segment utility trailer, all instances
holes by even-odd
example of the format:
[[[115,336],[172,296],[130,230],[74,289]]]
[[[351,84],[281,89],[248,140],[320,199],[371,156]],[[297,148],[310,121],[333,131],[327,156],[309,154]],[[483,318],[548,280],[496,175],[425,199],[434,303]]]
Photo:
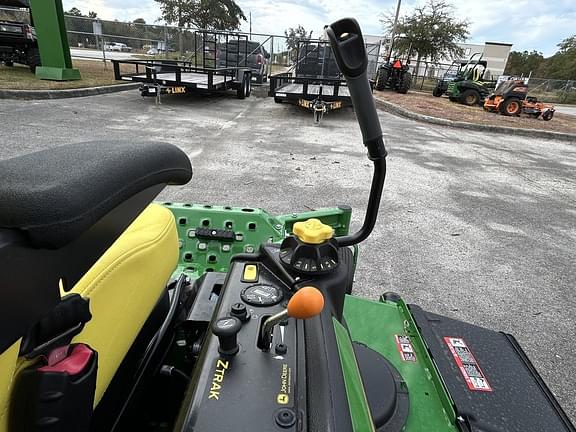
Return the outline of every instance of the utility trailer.
[[[116,80],[140,82],[139,92],[144,97],[155,97],[158,104],[162,94],[188,94],[192,93],[207,94],[235,90],[238,98],[243,99],[251,95],[251,70],[244,55],[241,61],[241,47],[245,53],[249,42],[246,36],[232,33],[208,31],[193,31],[194,51],[187,60],[159,60],[155,59],[131,60],[112,60]],[[235,55],[229,50],[220,50],[223,44],[236,47],[238,51]]]
[[[346,107],[353,106],[348,87],[339,70],[328,41],[310,40],[298,42],[295,64],[292,71],[285,72],[270,76],[270,85],[269,96],[273,97],[276,103],[287,102],[312,111],[314,116],[314,121],[318,124],[326,112]]]

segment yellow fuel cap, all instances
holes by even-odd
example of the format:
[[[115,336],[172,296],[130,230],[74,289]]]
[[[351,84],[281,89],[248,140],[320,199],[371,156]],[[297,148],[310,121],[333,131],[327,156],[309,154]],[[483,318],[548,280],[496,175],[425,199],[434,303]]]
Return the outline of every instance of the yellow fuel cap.
[[[321,221],[315,218],[311,218],[303,222],[296,222],[293,227],[294,234],[303,242],[309,244],[320,244],[327,240],[331,239],[333,235],[333,228],[328,225],[323,224]]]

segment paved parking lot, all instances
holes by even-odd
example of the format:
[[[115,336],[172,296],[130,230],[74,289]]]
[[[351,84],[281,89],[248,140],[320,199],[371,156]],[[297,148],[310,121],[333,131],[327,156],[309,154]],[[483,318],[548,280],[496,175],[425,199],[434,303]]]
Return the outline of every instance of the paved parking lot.
[[[431,311],[515,334],[572,419],[576,421],[576,146],[568,143],[462,131],[412,122],[381,112],[380,116],[389,149],[389,168],[379,221],[374,233],[362,247],[355,292],[374,299],[382,292],[392,290]],[[251,98],[242,102],[232,96],[204,98],[166,97],[162,106],[155,106],[152,99],[142,100],[135,91],[88,98],[29,102],[12,101],[1,103],[0,158],[6,158],[44,148],[95,139],[160,140],[174,143],[186,151],[195,167],[192,183],[163,192],[164,200],[263,207],[276,214],[347,203],[356,210],[355,227],[361,224],[372,172],[351,110],[329,113],[319,127],[313,124],[312,115],[287,105],[278,105],[268,98]]]

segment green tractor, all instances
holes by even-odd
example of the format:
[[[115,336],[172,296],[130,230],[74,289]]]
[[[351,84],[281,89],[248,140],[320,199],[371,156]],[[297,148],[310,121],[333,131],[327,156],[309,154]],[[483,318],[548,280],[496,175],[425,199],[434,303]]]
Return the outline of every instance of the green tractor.
[[[386,172],[386,149],[367,74],[367,59],[360,27],[354,19],[342,19],[327,28],[328,37],[351,94],[363,138],[374,172],[364,223],[356,233],[350,233],[351,209],[345,206],[299,214],[274,216],[255,208],[151,202],[166,185],[187,183],[193,177],[189,157],[176,146],[158,143],[106,142],[71,144],[0,162],[0,431],[151,431],[223,432],[232,431],[301,432],[576,432],[574,427],[514,337],[425,311],[390,291],[376,302],[352,295],[359,244],[369,236],[377,220]]]
[[[496,81],[485,79],[485,75],[488,61],[482,60],[482,53],[475,53],[461,69],[453,80],[448,83],[446,93],[451,101],[461,103],[470,106],[478,106],[482,105],[484,100],[494,89],[496,85]],[[474,58],[479,55],[479,58]]]

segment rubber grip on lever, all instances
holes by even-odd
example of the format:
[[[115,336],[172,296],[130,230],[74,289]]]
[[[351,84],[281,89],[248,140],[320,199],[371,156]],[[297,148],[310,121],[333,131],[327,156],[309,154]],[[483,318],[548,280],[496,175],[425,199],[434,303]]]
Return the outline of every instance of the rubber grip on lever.
[[[379,120],[367,75],[367,67],[368,63],[365,46],[360,27],[356,20],[352,18],[343,18],[326,27],[326,33],[331,43],[332,49],[339,67],[346,80],[362,134],[364,144],[367,148],[371,159],[384,158],[386,154]]]

